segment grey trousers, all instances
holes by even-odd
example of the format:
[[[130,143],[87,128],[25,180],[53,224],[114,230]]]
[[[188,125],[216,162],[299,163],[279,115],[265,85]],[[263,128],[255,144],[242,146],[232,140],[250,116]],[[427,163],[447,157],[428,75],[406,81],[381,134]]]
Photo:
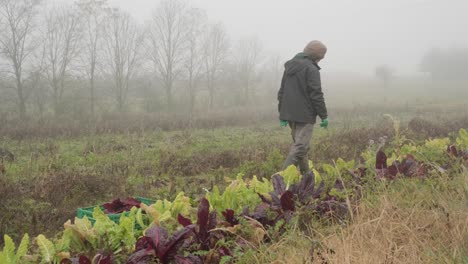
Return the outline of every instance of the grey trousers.
[[[291,127],[291,132],[294,144],[293,142],[288,156],[283,165],[283,170],[292,165],[298,166],[300,170],[303,175],[309,172],[310,170],[308,162],[308,154],[310,147],[310,142],[313,132],[313,124],[294,122],[289,122],[289,126]]]

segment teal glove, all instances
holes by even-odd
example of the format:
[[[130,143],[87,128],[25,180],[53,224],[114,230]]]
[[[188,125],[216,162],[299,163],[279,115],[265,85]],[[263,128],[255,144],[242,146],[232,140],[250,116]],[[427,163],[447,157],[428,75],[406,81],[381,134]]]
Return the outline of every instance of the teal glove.
[[[329,123],[328,119],[326,118],[324,119],[323,119],[320,125],[320,127],[325,128],[327,128]]]
[[[287,127],[288,125],[288,121],[282,120],[280,120],[280,126],[283,127]]]

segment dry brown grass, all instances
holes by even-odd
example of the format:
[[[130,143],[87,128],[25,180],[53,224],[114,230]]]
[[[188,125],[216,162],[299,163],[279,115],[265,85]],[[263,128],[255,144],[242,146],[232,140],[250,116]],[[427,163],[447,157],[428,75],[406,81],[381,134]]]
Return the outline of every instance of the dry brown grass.
[[[400,208],[386,196],[382,196],[380,203],[381,208],[371,208],[364,205],[359,207],[359,211],[352,225],[326,238],[323,242],[324,247],[333,249],[334,255],[325,250],[324,257],[330,263],[442,263],[457,263],[457,259],[460,260],[468,247],[468,211],[464,210],[448,209],[441,210],[437,209],[432,210],[419,208],[417,204],[411,208]]]
[[[298,230],[292,230],[275,243],[267,245],[251,256],[242,259],[241,263],[283,263],[352,264],[356,263],[363,264],[460,264],[468,263],[468,173],[464,172],[455,179],[443,178],[434,181],[430,180],[426,183],[410,180],[403,180],[393,186],[368,194],[363,199],[354,212],[352,221],[349,225],[341,227],[335,225],[321,228],[314,227],[312,237],[306,236]]]
[[[370,198],[359,205],[354,216],[352,224],[324,238],[322,242],[323,248],[333,250],[323,250],[323,257],[329,263],[390,263],[394,264],[407,263],[415,264],[440,263],[462,263],[468,260],[468,205],[466,201],[468,186],[467,172],[454,178],[438,178],[434,184],[430,183],[421,184],[416,181],[408,180],[402,180],[396,187],[392,187],[378,195],[374,201]]]

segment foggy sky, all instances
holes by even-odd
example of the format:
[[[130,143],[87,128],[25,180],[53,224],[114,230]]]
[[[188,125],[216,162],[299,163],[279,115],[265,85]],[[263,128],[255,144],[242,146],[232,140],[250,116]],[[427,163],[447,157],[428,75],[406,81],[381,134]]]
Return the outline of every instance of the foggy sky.
[[[468,0],[462,0],[262,0],[189,0],[193,5],[206,9],[210,19],[224,23],[233,41],[242,36],[257,34],[263,43],[265,49],[273,53],[279,53],[283,59],[288,59],[303,48],[307,42],[313,39],[320,39],[330,48],[327,57],[321,64],[328,71],[355,72],[369,74],[373,74],[376,65],[387,64],[395,68],[398,74],[417,73],[420,59],[428,49],[435,47],[443,48],[468,47]],[[156,0],[110,0],[111,4],[116,5],[132,14],[142,22],[148,19],[154,6],[159,2]]]

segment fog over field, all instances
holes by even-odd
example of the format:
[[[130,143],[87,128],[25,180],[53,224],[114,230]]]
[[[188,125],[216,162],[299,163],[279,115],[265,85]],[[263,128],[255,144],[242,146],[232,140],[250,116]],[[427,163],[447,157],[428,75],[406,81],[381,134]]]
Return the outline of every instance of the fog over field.
[[[321,40],[328,48],[328,53],[320,63],[324,92],[331,108],[366,104],[410,105],[446,98],[465,104],[468,97],[468,28],[468,2],[460,0],[444,1],[438,0],[354,1],[334,0],[330,1],[204,0],[42,0],[0,0],[0,117],[12,119],[29,117],[64,117],[85,118],[118,113],[180,114],[190,119],[218,110],[230,112],[235,108],[247,109],[252,108],[272,116],[276,114],[277,97],[285,62],[301,52],[310,40]]]
[[[258,35],[266,50],[279,54],[285,59],[293,56],[296,51],[300,51],[307,42],[313,39],[320,39],[330,48],[327,57],[322,63],[327,71],[373,74],[375,66],[382,63],[394,66],[401,74],[414,74],[419,73],[420,58],[431,48],[468,48],[468,2],[463,0],[444,1],[440,0],[334,0],[328,1],[306,0],[279,1],[259,0],[190,0],[194,5],[206,10],[211,19],[223,22],[233,38],[238,38],[247,35]],[[111,0],[110,3],[131,13],[142,22],[148,19],[157,0]]]

